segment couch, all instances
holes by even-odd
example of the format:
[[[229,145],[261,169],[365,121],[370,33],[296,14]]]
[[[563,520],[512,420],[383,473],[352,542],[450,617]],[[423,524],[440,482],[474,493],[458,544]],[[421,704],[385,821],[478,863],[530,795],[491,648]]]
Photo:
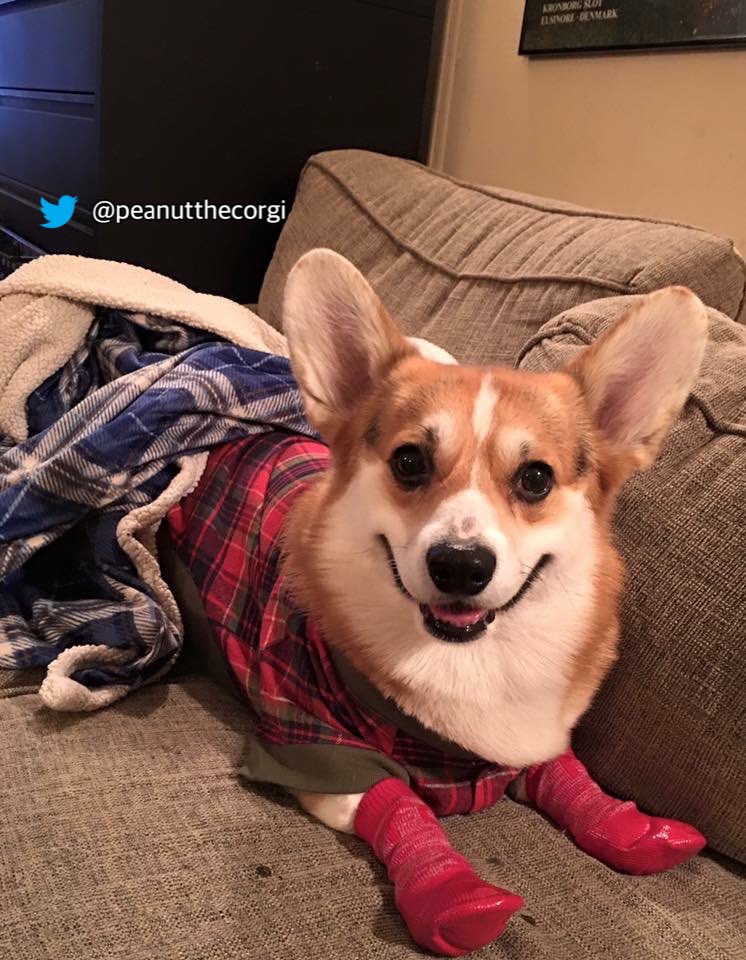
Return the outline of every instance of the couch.
[[[349,149],[310,158],[260,294],[258,313],[280,329],[283,280],[298,255],[315,246],[331,246],[361,267],[405,332],[438,342],[464,362],[515,364],[525,369],[548,370],[591,342],[640,294],[674,282],[692,287],[708,306],[710,336],[702,374],[656,465],[627,484],[615,516],[618,544],[629,565],[620,659],[574,736],[577,751],[607,790],[636,799],[644,809],[690,820],[710,839],[703,855],[665,875],[637,878],[618,875],[580,852],[565,835],[532,810],[506,799],[485,813],[446,820],[447,834],[486,879],[521,893],[527,902],[500,939],[479,953],[499,960],[735,960],[746,958],[746,751],[746,607],[744,523],[746,460],[746,266],[729,240],[689,226],[595,211],[507,191],[467,185],[409,162]],[[188,635],[183,654],[170,674],[102,712],[83,715],[52,713],[35,695],[41,674],[0,671],[0,956],[9,960],[304,960],[308,957],[389,960],[420,956],[397,914],[384,870],[360,840],[327,831],[276,789],[242,785],[238,778],[249,715],[218,681],[215,667]]]

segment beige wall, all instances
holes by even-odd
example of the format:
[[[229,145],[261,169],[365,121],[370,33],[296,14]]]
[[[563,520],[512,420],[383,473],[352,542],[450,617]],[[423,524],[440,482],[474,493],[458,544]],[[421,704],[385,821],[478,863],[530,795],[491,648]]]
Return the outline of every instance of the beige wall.
[[[451,0],[431,157],[432,164],[458,177],[611,210],[690,222],[733,237],[741,251],[746,253],[746,51],[691,51],[530,60],[517,54],[523,7],[523,0]]]

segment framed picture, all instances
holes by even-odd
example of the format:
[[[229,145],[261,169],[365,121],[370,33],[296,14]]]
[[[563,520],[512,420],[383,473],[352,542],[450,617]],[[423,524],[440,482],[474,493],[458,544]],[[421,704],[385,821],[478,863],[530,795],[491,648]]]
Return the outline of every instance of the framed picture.
[[[526,0],[519,52],[527,55],[653,49],[675,47],[730,46],[746,44],[746,0]]]

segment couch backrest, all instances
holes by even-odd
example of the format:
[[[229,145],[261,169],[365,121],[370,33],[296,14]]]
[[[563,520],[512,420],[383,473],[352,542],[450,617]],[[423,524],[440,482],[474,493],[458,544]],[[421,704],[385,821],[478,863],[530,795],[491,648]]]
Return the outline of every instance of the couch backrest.
[[[302,175],[296,199],[266,275],[259,302],[259,315],[280,329],[282,296],[286,275],[299,255],[316,246],[329,246],[355,263],[369,278],[398,324],[410,335],[423,336],[443,346],[462,361],[512,363],[523,343],[554,315],[577,304],[602,297],[645,292],[673,283],[688,285],[710,306],[734,318],[745,318],[746,267],[730,241],[695,228],[658,221],[597,212],[554,201],[464,184],[414,163],[357,150],[320,153],[309,160]]]

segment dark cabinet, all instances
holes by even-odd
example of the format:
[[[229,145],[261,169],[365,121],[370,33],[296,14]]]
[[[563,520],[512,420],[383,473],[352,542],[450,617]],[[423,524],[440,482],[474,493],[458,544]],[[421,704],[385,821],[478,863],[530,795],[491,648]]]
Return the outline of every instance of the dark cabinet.
[[[96,201],[145,206],[209,202],[216,205],[291,203],[302,163],[312,152],[341,147],[358,147],[421,160],[426,157],[445,0],[216,0],[211,4],[161,0],[0,0],[0,224],[44,251],[77,253],[134,262],[173,276],[194,287],[246,301],[254,300],[282,223],[243,219],[130,220],[105,224],[95,223],[91,212]],[[51,230],[41,227],[40,196],[56,201],[63,193],[79,197],[74,216],[66,226]]]

